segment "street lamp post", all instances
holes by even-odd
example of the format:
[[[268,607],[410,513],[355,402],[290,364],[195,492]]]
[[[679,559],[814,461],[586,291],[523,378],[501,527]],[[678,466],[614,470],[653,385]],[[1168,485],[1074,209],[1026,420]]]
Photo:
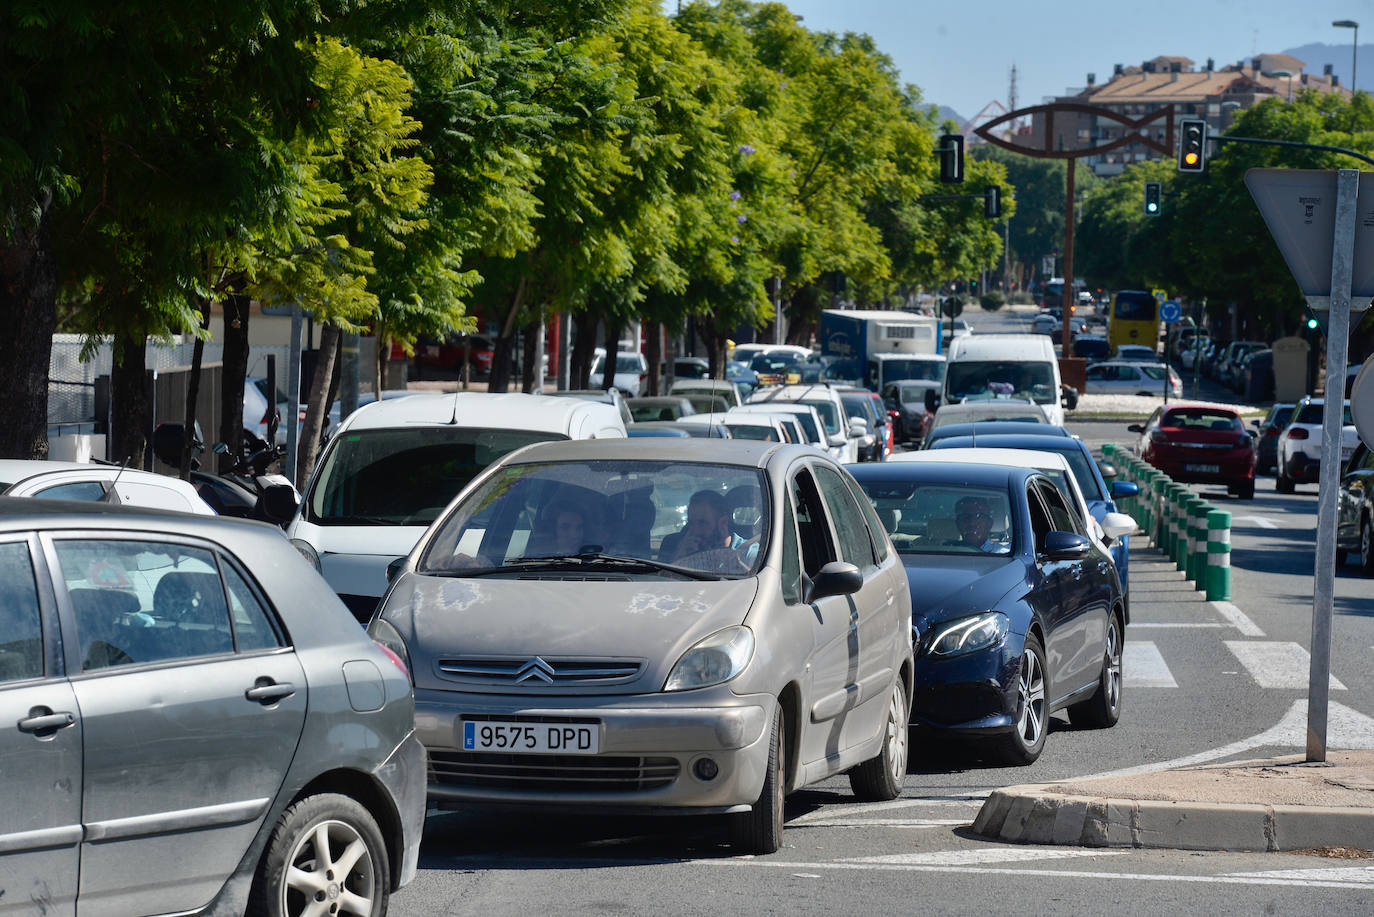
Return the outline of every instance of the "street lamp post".
[[[1291,71],[1284,70],[1270,71],[1267,75],[1271,77],[1287,77],[1288,82],[1287,97],[1288,102],[1292,103],[1292,79],[1293,75]]]
[[[1356,72],[1358,45],[1358,22],[1351,20],[1337,20],[1332,23],[1333,27],[1349,28],[1353,30],[1352,67],[1352,71],[1350,85],[1352,97],[1356,90]]]

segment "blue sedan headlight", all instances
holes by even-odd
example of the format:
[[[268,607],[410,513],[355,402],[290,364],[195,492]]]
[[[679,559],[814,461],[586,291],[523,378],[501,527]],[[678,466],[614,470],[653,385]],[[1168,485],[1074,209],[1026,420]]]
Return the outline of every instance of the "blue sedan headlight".
[[[1005,637],[1009,628],[1009,620],[1006,615],[996,612],[987,612],[959,620],[940,628],[930,642],[928,653],[933,656],[950,657],[974,652],[998,645]]]

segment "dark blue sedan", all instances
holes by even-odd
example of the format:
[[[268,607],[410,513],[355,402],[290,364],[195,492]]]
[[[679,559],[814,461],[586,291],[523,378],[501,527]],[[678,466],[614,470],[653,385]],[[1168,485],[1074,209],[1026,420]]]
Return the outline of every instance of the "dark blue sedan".
[[[1052,479],[1031,468],[933,463],[870,463],[847,466],[872,502],[903,561],[911,590],[915,644],[915,679],[911,722],[942,732],[987,738],[995,756],[1006,763],[1029,764],[1038,758],[1046,742],[1049,715],[1064,708],[1076,724],[1108,728],[1119,720],[1122,700],[1122,657],[1128,614],[1114,562],[1088,535]]]
[[[980,444],[986,435],[1033,435],[1063,437],[1073,436],[1064,427],[1050,424],[1022,421],[1006,421],[984,420],[974,422],[950,424],[931,430],[922,445],[924,449],[936,448],[936,444],[946,439],[975,437]],[[972,445],[966,442],[965,446]]]
[[[1014,431],[980,432],[975,436],[946,437],[934,445],[935,449],[976,447],[1025,449],[1060,453],[1066,458],[1092,515],[1100,525],[1107,513],[1117,513],[1115,499],[1133,496],[1138,492],[1137,484],[1115,480],[1109,487],[1089,447],[1060,426],[1038,425],[1024,425],[1035,429],[1031,431]],[[1118,570],[1123,593],[1129,603],[1128,567],[1129,559],[1129,535],[1113,540],[1105,539]]]

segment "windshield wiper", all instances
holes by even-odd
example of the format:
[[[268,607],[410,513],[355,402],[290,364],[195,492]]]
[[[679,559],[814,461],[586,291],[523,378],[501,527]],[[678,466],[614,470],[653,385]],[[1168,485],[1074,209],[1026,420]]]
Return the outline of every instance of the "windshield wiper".
[[[337,516],[320,517],[323,524],[346,525],[358,525],[391,526],[402,524],[396,520],[373,516],[355,515],[341,515]]]
[[[572,555],[560,555],[518,558],[506,562],[505,568],[540,569],[580,568],[586,566],[611,566],[644,571],[665,572],[703,581],[719,581],[723,576],[694,569],[647,559],[601,553],[584,553]]]

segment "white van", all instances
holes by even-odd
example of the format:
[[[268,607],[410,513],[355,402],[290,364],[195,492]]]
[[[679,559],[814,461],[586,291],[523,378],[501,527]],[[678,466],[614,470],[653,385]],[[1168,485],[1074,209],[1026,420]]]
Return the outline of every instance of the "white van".
[[[1044,335],[1026,334],[981,334],[955,338],[950,347],[944,381],[942,404],[951,404],[969,400],[1030,397],[1044,412],[1049,423],[1062,426],[1064,422],[1064,406],[1060,371],[1052,340]]]
[[[308,484],[296,516],[286,530],[294,546],[312,563],[360,621],[367,620],[387,586],[387,566],[409,553],[428,526],[471,479],[503,455],[530,443],[559,440],[626,437],[625,425],[613,404],[526,394],[469,393],[422,394],[365,405],[344,420],[326,448]]]

